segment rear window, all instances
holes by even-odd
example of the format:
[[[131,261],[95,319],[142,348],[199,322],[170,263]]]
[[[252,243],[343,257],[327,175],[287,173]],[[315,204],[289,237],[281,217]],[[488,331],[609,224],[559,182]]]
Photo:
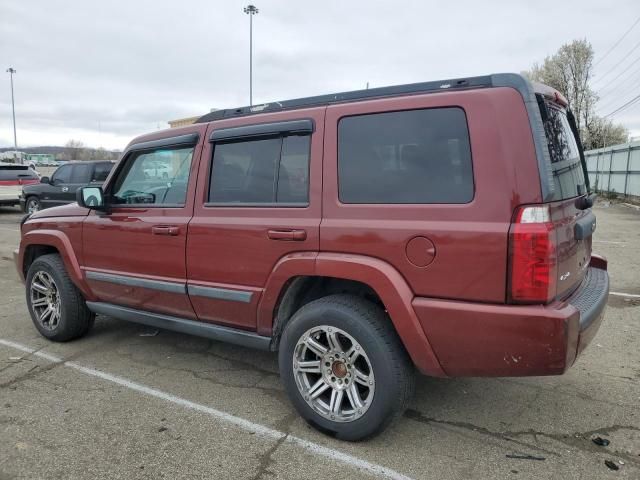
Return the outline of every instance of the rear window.
[[[551,161],[551,165],[555,189],[554,200],[568,199],[585,194],[587,192],[584,173],[577,144],[565,112],[551,105],[547,105],[546,116],[543,112],[544,126]]]
[[[471,202],[474,194],[474,189],[471,154],[466,117],[462,109],[453,107],[382,113],[347,117],[340,121],[338,131],[338,152],[339,198],[344,203],[383,204],[455,204]]]
[[[39,178],[36,172],[25,165],[2,165],[0,168],[0,181],[19,180],[31,180]]]

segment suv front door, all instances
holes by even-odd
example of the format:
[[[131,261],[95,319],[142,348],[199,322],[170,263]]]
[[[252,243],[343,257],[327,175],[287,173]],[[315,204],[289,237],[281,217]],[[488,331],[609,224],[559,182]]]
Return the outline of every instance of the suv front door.
[[[83,268],[87,282],[99,301],[138,309],[188,318],[196,318],[186,293],[185,250],[188,224],[193,214],[194,194],[197,169],[201,151],[198,138],[204,135],[206,126],[197,125],[188,134],[131,145],[105,188],[105,198],[109,206],[106,212],[92,211],[83,223]],[[167,176],[158,178],[149,174],[149,166],[158,162],[165,164]]]
[[[73,171],[73,165],[69,164],[64,164],[54,171],[48,183],[42,183],[41,188],[40,201],[43,208],[51,207],[63,204],[63,188],[68,190],[68,184],[70,183]]]
[[[319,230],[321,216],[322,144],[325,108],[314,108],[295,113],[296,117],[281,113],[260,116],[260,120],[249,118],[219,121],[212,124],[207,131],[200,170],[194,217],[189,226],[187,251],[188,293],[199,320],[256,331],[260,334],[270,335],[270,330],[261,331],[257,323],[257,307],[268,279],[278,262],[290,256],[308,260],[312,266],[319,247]]]
[[[40,196],[40,200],[43,207],[49,207],[66,204],[73,202],[75,199],[77,189],[90,183],[94,169],[94,165],[90,163],[68,163],[58,168],[53,174],[50,180],[49,184],[42,184],[42,192]]]

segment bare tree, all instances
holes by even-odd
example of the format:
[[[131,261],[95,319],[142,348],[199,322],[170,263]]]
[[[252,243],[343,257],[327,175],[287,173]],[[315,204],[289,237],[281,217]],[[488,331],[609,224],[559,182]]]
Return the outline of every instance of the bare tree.
[[[611,121],[605,118],[594,116],[591,121],[584,130],[583,135],[583,142],[585,150],[600,148],[610,145],[614,145],[628,142],[628,131],[622,124],[615,124]]]
[[[84,159],[86,152],[85,146],[83,142],[72,139],[66,143],[64,149],[65,155],[68,160],[80,160]]]
[[[595,104],[599,98],[590,85],[592,75],[594,52],[590,43],[585,38],[562,45],[555,54],[546,57],[541,64],[534,64],[531,70],[524,73],[532,80],[541,82],[554,88],[562,93],[567,99],[576,119],[576,123],[586,150],[603,146],[602,140],[609,139],[608,144],[620,143],[626,141],[628,131],[621,125],[617,125],[608,120],[598,117],[595,113]]]
[[[530,78],[550,86],[563,93],[569,102],[569,106],[575,115],[577,126],[581,128],[588,124],[593,114],[593,106],[598,97],[589,85],[592,74],[592,65],[594,53],[590,43],[583,38],[561,46],[555,54],[546,57],[542,64],[534,64],[529,74]]]

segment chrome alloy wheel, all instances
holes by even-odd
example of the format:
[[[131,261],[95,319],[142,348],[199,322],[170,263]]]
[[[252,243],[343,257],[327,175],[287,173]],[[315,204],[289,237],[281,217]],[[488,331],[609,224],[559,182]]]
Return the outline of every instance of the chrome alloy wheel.
[[[351,422],[365,414],[372,402],[375,389],[375,379],[370,360],[361,345],[348,333],[336,327],[321,325],[308,330],[301,337],[295,347],[293,358],[293,371],[297,387],[301,395],[312,409],[327,419],[337,422]]]
[[[60,319],[60,304],[61,302],[58,289],[53,279],[50,274],[44,271],[39,271],[33,276],[30,287],[30,300],[32,309],[37,320],[42,327],[51,330],[56,328]]]
[[[38,211],[39,209],[39,205],[38,201],[34,198],[32,198],[28,200],[27,205],[27,213],[32,214]]]

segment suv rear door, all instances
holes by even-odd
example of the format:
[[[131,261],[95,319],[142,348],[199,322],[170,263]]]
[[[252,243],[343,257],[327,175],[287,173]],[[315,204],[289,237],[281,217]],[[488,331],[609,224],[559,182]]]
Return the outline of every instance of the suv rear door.
[[[319,247],[319,229],[321,213],[321,200],[323,136],[325,107],[288,112],[217,121],[209,125],[200,169],[194,216],[190,223],[187,244],[188,288],[190,299],[200,320],[254,330],[257,326],[256,310],[264,287],[276,264],[286,256],[294,254],[314,259]]]
[[[94,165],[93,163],[79,163],[77,164],[71,164],[72,168],[70,178],[68,183],[61,185],[59,196],[60,203],[70,203],[75,201],[76,195],[76,191],[81,187],[89,184],[93,175]]]

